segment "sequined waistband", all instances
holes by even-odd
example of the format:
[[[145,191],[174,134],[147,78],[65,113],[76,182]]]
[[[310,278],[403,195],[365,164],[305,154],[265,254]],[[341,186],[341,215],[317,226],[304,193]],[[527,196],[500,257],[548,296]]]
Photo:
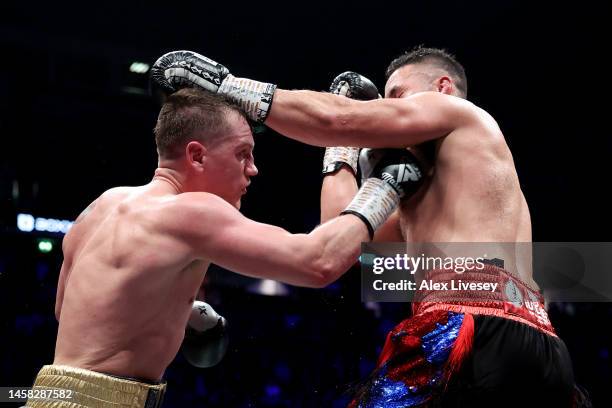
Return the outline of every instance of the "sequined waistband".
[[[433,270],[427,272],[419,287],[427,287],[416,291],[413,303],[413,314],[419,314],[434,310],[444,310],[462,313],[496,316],[506,318],[527,324],[551,335],[555,335],[554,329],[551,324],[544,306],[544,300],[540,293],[530,287],[515,275],[504,269],[490,264],[485,264],[482,269],[472,269],[461,274],[451,270]]]

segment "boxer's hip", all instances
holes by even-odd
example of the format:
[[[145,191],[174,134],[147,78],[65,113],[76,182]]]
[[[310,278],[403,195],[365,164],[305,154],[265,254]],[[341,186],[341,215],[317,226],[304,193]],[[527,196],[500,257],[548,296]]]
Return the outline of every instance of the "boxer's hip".
[[[486,263],[483,268],[478,270],[470,270],[460,274],[450,270],[435,270],[427,272],[424,278],[436,283],[438,287],[449,288],[440,290],[422,290],[416,292],[413,304],[413,311],[414,315],[422,314],[430,311],[439,310],[488,316],[499,317],[525,324],[552,336],[556,336],[555,331],[549,320],[544,304],[544,300],[540,293],[533,289],[514,274],[502,268]],[[490,290],[481,290],[482,287],[493,288]],[[479,287],[479,289],[468,289],[471,287]]]
[[[130,378],[105,374],[79,368],[61,365],[47,365],[42,368],[36,378],[33,389],[65,391],[61,393],[53,393],[53,398],[43,399],[29,399],[26,406],[36,408],[62,408],[89,407],[93,408],[114,406],[112,407],[157,408],[161,405],[166,387],[165,383],[154,384]]]

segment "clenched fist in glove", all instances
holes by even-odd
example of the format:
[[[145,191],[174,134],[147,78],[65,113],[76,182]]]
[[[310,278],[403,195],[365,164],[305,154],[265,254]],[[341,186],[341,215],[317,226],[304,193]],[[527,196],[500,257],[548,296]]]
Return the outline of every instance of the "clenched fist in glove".
[[[192,310],[188,322],[182,347],[183,354],[190,363],[197,367],[204,368],[211,367],[219,363],[225,354],[228,346],[227,325],[225,318],[217,314],[213,308],[207,303],[200,301],[195,301],[192,306]]]
[[[342,214],[352,214],[357,216],[367,225],[371,238],[374,232],[390,215],[398,207],[400,199],[409,196],[414,193],[423,182],[423,174],[421,166],[410,151],[403,149],[364,149],[361,154],[360,163],[362,174],[364,178],[360,190],[352,201]]]
[[[162,56],[153,65],[151,71],[151,80],[153,85],[166,93],[172,93],[186,87],[197,88],[225,95],[240,105],[250,118],[263,124],[269,112],[276,85],[256,81],[244,78],[238,78],[231,75],[226,67],[206,57],[191,51],[173,51]]]

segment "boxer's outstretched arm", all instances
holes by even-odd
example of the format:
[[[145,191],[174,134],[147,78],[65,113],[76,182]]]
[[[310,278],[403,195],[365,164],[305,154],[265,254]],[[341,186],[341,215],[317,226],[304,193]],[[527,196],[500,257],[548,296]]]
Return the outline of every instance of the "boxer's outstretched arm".
[[[194,52],[182,50],[165,54],[156,61],[151,70],[153,84],[166,92],[174,92],[187,86],[222,94],[240,105],[250,119],[264,123],[280,133],[305,143],[320,146],[395,147],[411,146],[433,139],[443,137],[466,122],[472,123],[477,115],[473,105],[463,99],[435,92],[425,92],[402,98],[356,101],[337,95],[308,91],[291,91],[278,89],[276,85],[233,76],[225,66]],[[350,81],[350,74],[343,79]]]
[[[187,239],[198,258],[205,259],[230,270],[252,277],[272,279],[299,286],[323,287],[336,280],[356,262],[359,255],[361,242],[369,241],[368,229],[362,220],[352,215],[344,215],[329,221],[308,234],[292,234],[281,228],[253,221],[245,217],[233,207],[219,197],[205,193],[193,193],[191,199],[184,200],[169,216],[174,228],[173,233]]]
[[[458,127],[472,123],[475,117],[473,104],[463,99],[435,92],[423,92],[404,98],[380,99],[365,101],[358,101],[336,95],[310,91],[291,91],[276,89],[271,109],[265,124],[283,135],[305,143],[320,146],[399,147],[411,146],[430,140],[443,137]]]

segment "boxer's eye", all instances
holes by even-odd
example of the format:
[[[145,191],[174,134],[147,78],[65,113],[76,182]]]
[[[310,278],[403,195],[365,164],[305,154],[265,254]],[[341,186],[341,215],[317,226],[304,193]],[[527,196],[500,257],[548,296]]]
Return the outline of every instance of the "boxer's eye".
[[[240,160],[246,160],[250,159],[251,155],[251,154],[249,150],[244,150],[240,152],[238,156]]]

